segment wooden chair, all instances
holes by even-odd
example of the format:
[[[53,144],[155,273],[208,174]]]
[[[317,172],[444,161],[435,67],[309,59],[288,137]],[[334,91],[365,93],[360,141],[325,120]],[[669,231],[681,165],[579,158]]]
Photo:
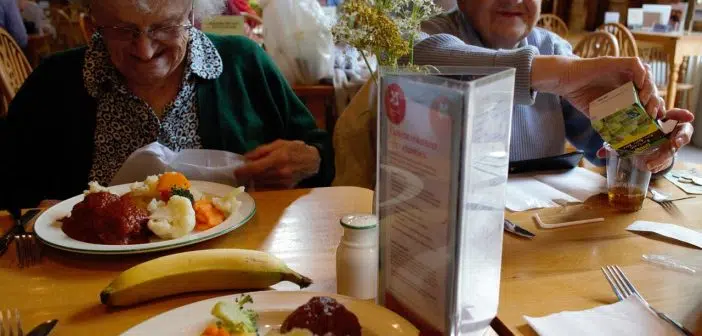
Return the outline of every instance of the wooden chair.
[[[553,14],[542,14],[537,22],[537,26],[548,30],[564,38],[569,34],[569,29],[565,22],[559,17]]]
[[[56,38],[52,49],[55,51],[59,51],[77,47],[83,44],[81,34],[76,30],[78,30],[76,26],[64,10],[55,7],[51,9],[51,21],[56,30]]]
[[[94,32],[95,31],[91,29],[92,25],[88,24],[91,19],[91,17],[86,13],[83,13],[83,12],[79,14],[79,24],[81,35],[85,43],[85,44],[89,44],[90,41]]]
[[[643,62],[649,65],[653,74],[654,80],[660,95],[665,98],[667,95],[667,91],[669,74],[671,70],[668,61],[668,55],[665,50],[659,47],[650,47],[640,49],[640,56]],[[684,57],[681,66],[680,74],[678,83],[676,87],[677,97],[685,98],[685,108],[692,109],[692,95],[695,85],[685,82],[688,72],[690,57]]]
[[[0,27],[0,89],[2,93],[3,106],[0,115],[6,114],[8,105],[31,72],[32,69],[22,50],[17,44],[11,35],[5,30]]]
[[[334,91],[334,87],[331,85],[296,85],[291,86],[296,94],[303,102],[313,115],[319,128],[324,130],[333,131],[335,122],[331,117],[331,106],[333,105]]]
[[[619,23],[609,23],[601,26],[597,29],[599,30],[608,32],[614,35],[619,45],[620,56],[627,57],[639,57],[639,54],[637,44],[633,35],[627,27]]]
[[[36,34],[30,34],[28,37],[28,43],[25,49],[25,54],[32,68],[36,68],[39,64],[41,60],[51,54],[51,42],[52,38],[51,35],[45,34],[40,35]]]
[[[619,51],[619,47],[615,36],[610,33],[603,31],[597,31],[588,34],[588,35],[578,42],[574,49],[574,54],[575,54],[583,58],[591,58],[605,56],[612,56],[617,57],[620,55]]]

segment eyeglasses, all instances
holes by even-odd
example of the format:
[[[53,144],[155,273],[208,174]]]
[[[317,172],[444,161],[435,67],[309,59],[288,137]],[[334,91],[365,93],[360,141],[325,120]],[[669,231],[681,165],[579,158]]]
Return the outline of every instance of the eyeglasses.
[[[115,26],[106,26],[98,27],[98,31],[107,39],[111,40],[126,41],[130,41],[136,39],[142,35],[140,34],[146,34],[150,39],[161,42],[166,41],[170,41],[178,38],[185,31],[193,27],[192,24],[183,24],[179,25],[167,26],[155,28],[148,28],[146,31],[134,28]]]

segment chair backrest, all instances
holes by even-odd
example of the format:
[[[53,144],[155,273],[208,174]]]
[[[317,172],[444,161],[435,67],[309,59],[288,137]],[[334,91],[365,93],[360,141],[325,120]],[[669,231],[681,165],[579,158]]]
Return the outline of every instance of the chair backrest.
[[[650,66],[652,75],[655,83],[659,88],[667,88],[668,68],[668,55],[661,47],[647,47],[640,50],[640,57],[642,61]]]
[[[612,56],[617,57],[620,55],[619,51],[619,47],[615,36],[610,33],[603,31],[598,31],[587,34],[575,47],[573,53],[583,58],[591,58],[605,56]]]
[[[564,21],[559,17],[555,15],[551,14],[542,14],[537,22],[537,26],[548,30],[564,38],[568,35],[569,31],[568,27]]]
[[[89,29],[88,20],[91,20],[91,18],[88,14],[81,12],[79,15],[79,25],[81,33],[81,35],[83,39],[86,44],[90,44],[89,43],[94,32]]]
[[[636,43],[635,39],[633,35],[628,28],[620,23],[608,23],[599,27],[598,30],[605,31],[610,33],[614,35],[619,45],[620,51],[620,56],[627,57],[639,57],[638,47]]]
[[[54,50],[58,51],[78,47],[81,43],[82,37],[80,37],[73,22],[65,11],[59,8],[55,8],[51,7],[51,21],[56,30],[56,37]]]
[[[6,30],[0,28],[0,86],[4,100],[8,103],[12,100],[19,89],[32,71],[31,67],[21,48],[20,48],[12,37]]]
[[[659,88],[659,90],[663,90],[667,89],[668,81],[670,71],[669,60],[668,62],[669,55],[663,48],[656,46],[654,47],[648,47],[640,49],[640,57],[642,61],[650,66],[654,81]],[[678,79],[678,83],[685,83],[688,74],[690,57],[685,56],[681,65]]]

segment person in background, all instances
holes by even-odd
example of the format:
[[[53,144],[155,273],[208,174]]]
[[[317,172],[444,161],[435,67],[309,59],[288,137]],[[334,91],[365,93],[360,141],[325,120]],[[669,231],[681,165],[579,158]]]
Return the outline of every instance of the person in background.
[[[541,0],[458,0],[457,8],[423,23],[422,28],[426,35],[415,45],[414,60],[417,65],[450,66],[503,66],[516,68],[515,103],[513,116],[510,161],[544,158],[563,154],[566,140],[586,153],[587,159],[597,165],[604,165],[603,139],[592,129],[587,113],[589,103],[603,94],[629,81],[633,81],[639,92],[639,97],[651,116],[680,121],[666,149],[647,159],[648,168],[655,173],[672,167],[674,151],[690,142],[693,116],[689,111],[677,109],[665,112],[663,100],[658,94],[650,71],[638,58],[607,58],[579,59],[573,55],[571,45],[557,35],[535,26],[540,14]]]
[[[74,49],[52,55],[33,71],[10,104],[6,123],[0,131],[0,153],[5,167],[0,179],[6,195],[11,195],[1,207],[32,207],[43,200],[60,200],[82,193],[91,180],[107,185],[132,152],[156,141],[174,151],[186,149],[211,149],[224,150],[245,155],[246,163],[232,173],[243,185],[251,181],[257,188],[278,189],[299,186],[312,187],[329,185],[334,176],[333,155],[329,134],[317,128],[314,118],[295,94],[284,77],[265,51],[246,37],[207,35],[193,27],[194,16],[216,15],[222,13],[224,5],[222,0],[135,0],[131,1],[87,0],[96,31],[87,47]]]
[[[28,41],[28,35],[21,16],[16,0],[0,0],[0,26],[8,32],[14,39],[21,48],[26,48]]]
[[[25,23],[29,23],[34,28],[34,32],[27,31],[31,34],[46,34],[54,36],[56,34],[55,29],[47,19],[43,10],[36,2],[28,0],[18,0],[17,2],[22,18]]]

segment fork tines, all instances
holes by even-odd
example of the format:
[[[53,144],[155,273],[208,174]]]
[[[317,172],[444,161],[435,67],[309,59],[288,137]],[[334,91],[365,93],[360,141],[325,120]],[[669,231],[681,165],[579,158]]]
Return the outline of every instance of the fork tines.
[[[31,233],[24,233],[13,236],[15,240],[19,266],[21,268],[29,267],[39,262],[41,258],[41,244],[37,240],[36,236]]]
[[[624,299],[628,297],[633,294],[637,294],[636,295],[643,300],[640,294],[623,272],[619,266],[615,265],[606,266],[601,268],[606,278],[613,290],[620,300]]]
[[[671,201],[664,201],[659,203],[663,208],[667,212],[671,214],[676,216],[681,215],[681,213],[677,206]]]
[[[0,336],[22,336],[23,334],[21,323],[20,312],[16,309],[7,309],[4,311],[0,311]]]
[[[644,304],[660,318],[669,323],[683,334],[686,335],[693,336],[693,334],[682,325],[661,312],[653,308],[643,297],[634,286],[632,282],[627,277],[618,265],[610,265],[601,268],[606,278],[616,295],[621,301],[632,295],[636,295]]]

